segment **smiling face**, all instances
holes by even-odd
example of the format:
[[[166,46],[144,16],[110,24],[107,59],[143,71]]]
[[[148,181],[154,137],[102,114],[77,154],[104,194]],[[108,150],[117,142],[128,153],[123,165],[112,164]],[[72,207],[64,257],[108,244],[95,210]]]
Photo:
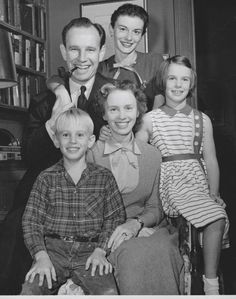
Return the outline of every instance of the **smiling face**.
[[[123,138],[130,135],[134,126],[139,113],[137,107],[137,101],[133,93],[129,90],[122,90],[116,89],[110,92],[105,103],[105,111],[104,118],[108,123],[113,136],[117,141],[122,141]]]
[[[82,120],[68,119],[63,121],[63,128],[59,128],[56,134],[56,137],[54,143],[57,148],[60,148],[62,154],[65,162],[76,162],[80,160],[85,158],[86,151],[93,146],[95,140],[95,136],[90,133],[91,130],[85,120],[81,119]]]
[[[169,66],[167,74],[166,83],[166,89],[165,93],[166,99],[166,104],[174,108],[182,108],[186,103],[186,98],[189,92],[192,78],[192,74],[190,69],[183,65],[180,65],[175,63],[171,63]]]
[[[76,66],[78,67],[72,74],[71,80],[72,79],[80,84],[84,84],[92,78],[95,74],[97,70],[99,62],[102,60],[105,52],[105,48],[103,46],[100,50],[100,37],[98,32],[95,27],[91,26],[92,27],[73,27],[67,32],[66,37],[66,48],[62,43],[60,47],[63,58],[67,63],[68,69],[71,70]]]
[[[126,56],[134,51],[137,47],[142,37],[142,34],[144,25],[144,21],[140,18],[136,16],[120,15],[117,20],[115,24],[114,29],[110,27],[111,34],[114,36],[114,40],[115,52],[118,52],[118,54]]]

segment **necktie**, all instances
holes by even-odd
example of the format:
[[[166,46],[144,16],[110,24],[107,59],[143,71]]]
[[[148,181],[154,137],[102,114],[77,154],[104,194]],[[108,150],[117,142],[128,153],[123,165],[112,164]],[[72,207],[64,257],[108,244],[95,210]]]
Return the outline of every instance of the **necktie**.
[[[77,108],[79,108],[83,110],[86,110],[87,103],[87,99],[85,95],[86,88],[85,86],[81,86],[81,89],[80,87],[81,92],[78,98],[77,104]]]

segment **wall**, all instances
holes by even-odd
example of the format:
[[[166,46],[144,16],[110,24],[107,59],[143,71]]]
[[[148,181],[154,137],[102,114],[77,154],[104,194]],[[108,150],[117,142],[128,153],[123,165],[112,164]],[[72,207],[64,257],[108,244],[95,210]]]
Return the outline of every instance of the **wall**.
[[[53,74],[57,73],[57,67],[63,65],[64,62],[61,56],[59,46],[61,42],[61,33],[63,28],[70,20],[79,16],[80,14],[80,10],[79,5],[80,1],[76,0],[49,0],[48,7],[49,11],[48,20],[48,32],[49,36],[48,41],[48,57],[49,65],[48,70],[49,76]]]
[[[147,10],[149,14],[150,21],[148,31],[149,51],[160,53],[173,55],[175,52],[174,24],[174,19],[173,0],[148,0],[147,3]]]
[[[236,0],[230,0],[225,1],[217,0],[194,0],[196,31],[196,54],[198,81],[198,96],[199,109],[204,112],[210,117],[213,124],[216,151],[220,169],[220,193],[226,204],[226,209],[230,223],[230,228],[229,235],[231,246],[230,250],[227,254],[227,259],[225,265],[224,281],[227,282],[225,288],[227,294],[236,294],[236,219],[235,215],[236,207],[235,194],[236,172],[236,90],[236,65],[235,61],[236,45],[235,33],[236,31]]]

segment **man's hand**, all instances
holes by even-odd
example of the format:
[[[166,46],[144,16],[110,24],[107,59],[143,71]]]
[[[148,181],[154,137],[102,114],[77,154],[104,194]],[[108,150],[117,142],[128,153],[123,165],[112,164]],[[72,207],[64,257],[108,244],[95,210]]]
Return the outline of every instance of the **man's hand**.
[[[62,85],[58,85],[54,90],[54,92],[56,96],[56,101],[52,110],[52,118],[58,115],[65,106],[67,106],[72,103],[70,96],[68,92],[64,86]]]
[[[111,131],[108,125],[105,125],[101,128],[99,136],[99,140],[104,141],[108,140],[111,136]]]
[[[137,220],[132,219],[123,224],[118,226],[112,234],[109,240],[108,244],[108,248],[111,248],[111,252],[113,252],[119,247],[122,242],[136,236],[137,235],[140,228],[140,225]]]
[[[55,94],[57,98],[52,110],[51,118],[46,122],[46,129],[51,139],[54,141],[55,129],[55,124],[56,120],[60,114],[72,107],[74,106],[69,95],[69,94],[63,85],[58,85],[58,86],[54,91]]]
[[[38,274],[39,276],[39,286],[43,286],[44,276],[46,276],[48,287],[50,290],[52,287],[52,278],[55,282],[56,280],[56,274],[55,269],[48,255],[45,251],[39,251],[35,256],[35,262],[29,271],[26,275],[25,280],[30,282],[31,283],[33,282],[36,275]]]
[[[92,267],[91,272],[91,276],[94,276],[96,270],[98,266],[99,269],[99,274],[102,275],[103,275],[103,273],[107,274],[112,272],[112,265],[107,261],[106,256],[106,252],[102,249],[97,247],[87,260],[86,262],[85,269],[88,270],[91,264]]]

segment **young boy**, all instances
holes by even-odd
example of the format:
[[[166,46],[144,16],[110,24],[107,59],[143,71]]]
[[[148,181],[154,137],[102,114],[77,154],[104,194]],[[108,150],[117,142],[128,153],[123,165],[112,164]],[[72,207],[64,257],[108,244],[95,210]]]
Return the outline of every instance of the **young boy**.
[[[109,238],[114,229],[125,221],[125,211],[122,199],[115,180],[111,172],[103,167],[91,163],[87,163],[85,158],[87,149],[92,147],[95,141],[93,121],[87,113],[77,108],[71,108],[58,115],[55,125],[54,145],[62,151],[63,159],[51,167],[43,171],[37,178],[30,195],[23,217],[23,226],[24,238],[26,245],[34,259],[34,263],[27,274],[22,290],[21,295],[49,295],[57,293],[60,286],[69,278],[81,286],[86,294],[97,295],[117,295],[116,285],[112,272],[112,268],[106,258],[106,251]],[[91,272],[87,270],[91,267]]]

